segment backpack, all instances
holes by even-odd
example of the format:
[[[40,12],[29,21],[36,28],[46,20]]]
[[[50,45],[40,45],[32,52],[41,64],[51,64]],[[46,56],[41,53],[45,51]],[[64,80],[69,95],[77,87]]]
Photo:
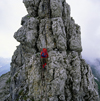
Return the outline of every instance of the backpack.
[[[44,57],[46,57],[47,56],[45,52],[42,52],[41,56]]]

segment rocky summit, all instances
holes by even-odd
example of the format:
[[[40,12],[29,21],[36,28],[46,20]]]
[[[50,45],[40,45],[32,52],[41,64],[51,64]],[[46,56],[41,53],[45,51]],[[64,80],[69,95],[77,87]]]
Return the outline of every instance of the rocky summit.
[[[70,7],[66,2],[65,0],[23,0],[23,4],[24,3],[27,10],[28,14],[22,18],[21,23],[22,27],[18,29],[19,30],[15,32],[14,37],[20,44],[17,48],[12,57],[11,68],[11,77],[10,92],[10,96],[8,100],[6,101],[100,101],[97,89],[97,86],[94,80],[94,77],[91,71],[90,67],[82,58],[81,54],[82,50],[81,41],[81,37],[80,26],[76,24],[75,23],[74,19],[70,16]],[[47,48],[49,56],[45,72],[42,69],[40,54],[43,48]],[[43,73],[44,77],[41,77]]]

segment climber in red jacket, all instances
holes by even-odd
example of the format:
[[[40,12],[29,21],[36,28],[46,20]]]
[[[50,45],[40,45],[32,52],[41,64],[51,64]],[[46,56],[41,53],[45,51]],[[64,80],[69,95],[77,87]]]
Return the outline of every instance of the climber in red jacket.
[[[41,52],[41,60],[43,68],[44,69],[45,69],[48,59],[48,55],[47,50],[48,49],[44,48],[43,49]]]

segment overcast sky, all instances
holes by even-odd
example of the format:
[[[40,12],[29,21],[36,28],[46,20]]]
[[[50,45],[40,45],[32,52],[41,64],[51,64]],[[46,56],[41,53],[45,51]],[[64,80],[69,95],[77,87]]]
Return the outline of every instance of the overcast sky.
[[[71,15],[74,19],[77,24],[81,26],[81,35],[83,51],[82,54],[83,57],[88,59],[90,60],[96,58],[100,58],[100,24],[100,0],[66,0],[66,2],[70,5],[71,9]],[[0,57],[9,58],[11,58],[16,48],[16,47],[19,43],[13,38],[14,32],[15,32],[21,27],[20,22],[21,22],[21,18],[27,14],[26,9],[23,3],[22,4],[22,0],[0,0]]]

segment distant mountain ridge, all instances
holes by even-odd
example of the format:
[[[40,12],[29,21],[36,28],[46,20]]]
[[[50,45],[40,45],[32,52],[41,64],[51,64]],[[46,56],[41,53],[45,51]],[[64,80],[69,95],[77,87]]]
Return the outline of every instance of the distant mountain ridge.
[[[92,72],[94,75],[99,81],[100,83],[100,58],[99,60],[98,58],[93,61],[95,62],[89,62],[91,61],[87,60],[86,61],[90,66],[92,70]]]
[[[4,58],[0,57],[0,76],[3,74],[8,73],[6,72],[10,71],[10,65],[11,59],[9,58]]]
[[[87,60],[86,61],[90,66],[93,74],[94,76],[95,81],[98,85],[98,89],[99,95],[100,97],[100,58],[99,60],[98,58],[93,61],[95,62],[91,62]]]

